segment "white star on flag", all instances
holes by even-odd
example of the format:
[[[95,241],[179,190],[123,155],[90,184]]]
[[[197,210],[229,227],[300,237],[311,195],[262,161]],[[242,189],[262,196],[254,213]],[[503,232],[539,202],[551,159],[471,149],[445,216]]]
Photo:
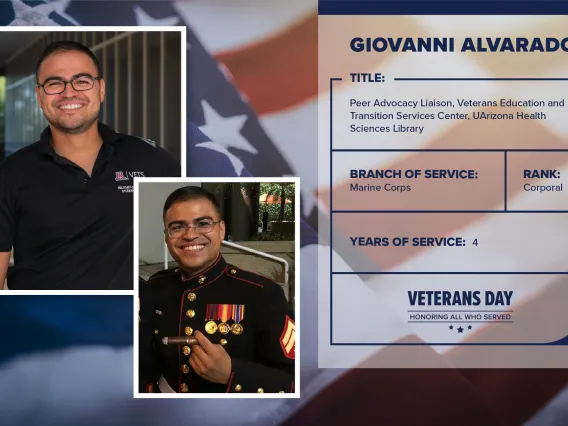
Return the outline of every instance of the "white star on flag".
[[[243,169],[244,169],[244,165],[242,161],[238,157],[231,153],[225,148],[213,142],[203,142],[194,146],[208,149],[224,154],[228,157],[236,172],[237,176],[240,176]]]
[[[80,26],[81,24],[69,15],[66,12],[68,6],[71,0],[47,0],[50,6],[52,6],[56,13],[74,25]]]
[[[201,131],[217,144],[221,145],[227,149],[232,147],[238,149],[249,152],[256,155],[259,151],[253,146],[250,143],[240,132],[248,118],[246,114],[239,115],[231,117],[223,117],[216,112],[206,101],[202,101],[202,106],[206,124],[200,127]]]
[[[15,19],[8,26],[59,26],[59,24],[47,17],[54,11],[52,6],[45,4],[43,4],[33,7],[27,5],[20,0],[11,0],[13,9],[15,14]]]
[[[158,19],[153,18],[149,15],[137,4],[134,8],[135,17],[136,17],[137,26],[174,26],[179,23],[179,18],[174,16],[175,17],[171,17]]]

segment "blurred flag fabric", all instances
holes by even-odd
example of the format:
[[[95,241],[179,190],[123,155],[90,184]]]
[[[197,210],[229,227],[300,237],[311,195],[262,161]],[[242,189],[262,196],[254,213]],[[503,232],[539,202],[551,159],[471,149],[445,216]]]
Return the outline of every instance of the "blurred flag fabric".
[[[314,422],[361,419],[380,410],[384,424],[400,424],[401,418],[419,424],[456,424],[470,424],[521,424],[549,402],[566,381],[566,372],[514,372],[513,379],[504,370],[466,373],[458,370],[317,370],[317,236],[312,230],[317,227],[317,5],[306,0],[272,1],[243,0],[238,2],[203,0],[185,1],[85,1],[79,0],[25,1],[0,2],[1,25],[95,25],[100,26],[187,25],[188,174],[202,176],[300,176],[302,195],[302,259],[301,400],[230,400],[168,401],[132,400],[132,341],[127,320],[108,323],[108,319],[132,314],[132,301],[127,297],[105,297],[109,304],[93,298],[63,309],[57,297],[36,299],[14,296],[0,298],[0,313],[10,304],[14,308],[7,317],[0,314],[4,324],[11,324],[11,344],[2,347],[0,370],[0,411],[7,424],[75,424],[120,424],[146,421],[211,424],[229,423],[235,425],[307,424]],[[563,393],[533,419],[529,426],[568,424],[567,395]],[[536,401],[517,423],[504,420],[499,407],[532,400]],[[423,354],[444,365],[451,361],[426,348]],[[546,379],[532,389],[518,382],[519,376],[534,384],[537,376]],[[40,330],[44,337],[40,340],[22,338]],[[497,388],[495,399],[487,400],[486,391]],[[420,401],[421,410],[408,409]],[[390,356],[386,349],[375,356]]]

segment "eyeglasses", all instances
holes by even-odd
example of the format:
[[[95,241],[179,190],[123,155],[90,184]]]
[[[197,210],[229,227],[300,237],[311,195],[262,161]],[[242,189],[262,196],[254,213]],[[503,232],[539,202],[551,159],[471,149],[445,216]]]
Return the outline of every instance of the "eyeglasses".
[[[37,87],[42,87],[44,91],[47,95],[54,95],[58,94],[63,93],[66,89],[67,84],[70,83],[72,87],[75,91],[88,91],[94,87],[94,82],[98,80],[102,80],[102,77],[81,76],[76,78],[69,81],[61,80],[50,80],[42,84],[38,84]]]
[[[184,223],[175,223],[171,225],[167,228],[167,235],[171,238],[179,238],[187,232],[188,228],[192,228],[195,233],[202,234],[206,234],[212,231],[215,225],[221,222],[222,220],[217,221],[207,220],[201,220],[192,224]]]

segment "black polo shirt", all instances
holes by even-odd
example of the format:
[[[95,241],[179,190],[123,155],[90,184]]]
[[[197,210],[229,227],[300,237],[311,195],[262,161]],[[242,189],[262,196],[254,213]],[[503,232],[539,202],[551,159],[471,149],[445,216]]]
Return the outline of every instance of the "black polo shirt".
[[[8,270],[8,286],[11,290],[46,289],[133,289],[133,193],[134,177],[181,177],[181,167],[168,153],[150,141],[114,132],[111,128],[99,123],[98,128],[103,140],[91,177],[82,169],[67,159],[57,155],[50,143],[51,136],[49,126],[41,135],[40,141],[21,149],[4,160],[0,167],[0,252],[8,252],[14,246],[14,266]]]

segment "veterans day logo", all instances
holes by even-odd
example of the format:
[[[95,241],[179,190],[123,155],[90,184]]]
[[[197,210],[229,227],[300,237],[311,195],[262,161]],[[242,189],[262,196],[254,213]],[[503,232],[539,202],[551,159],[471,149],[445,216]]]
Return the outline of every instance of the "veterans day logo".
[[[474,324],[498,323],[509,324],[513,323],[511,305],[514,291],[505,290],[489,291],[411,291],[407,292],[410,307],[428,306],[436,309],[408,309],[408,323],[424,323],[439,324],[447,327],[449,331],[462,333],[466,330],[470,331],[474,329]],[[460,307],[450,310],[446,307]],[[473,305],[478,309],[470,309]]]

